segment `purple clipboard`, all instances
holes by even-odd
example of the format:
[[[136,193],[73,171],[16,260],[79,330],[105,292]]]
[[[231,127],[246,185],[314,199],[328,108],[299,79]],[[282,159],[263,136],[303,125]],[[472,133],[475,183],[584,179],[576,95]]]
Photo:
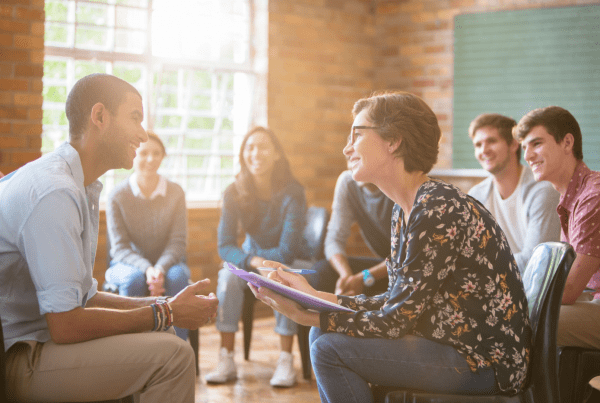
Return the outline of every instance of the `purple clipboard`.
[[[289,299],[293,300],[306,309],[320,312],[327,311],[338,311],[355,313],[353,312],[357,312],[351,309],[313,296],[303,292],[284,285],[260,275],[240,269],[231,264],[226,262],[230,271],[234,274],[257,287],[266,287],[275,292]]]

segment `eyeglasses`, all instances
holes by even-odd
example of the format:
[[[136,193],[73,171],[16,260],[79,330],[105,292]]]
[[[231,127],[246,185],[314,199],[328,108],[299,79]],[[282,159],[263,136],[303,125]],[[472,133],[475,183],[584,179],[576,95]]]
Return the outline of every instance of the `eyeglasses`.
[[[351,132],[347,139],[347,143],[352,144],[354,143],[355,137],[355,130],[358,129],[381,129],[381,127],[371,126],[352,126]]]

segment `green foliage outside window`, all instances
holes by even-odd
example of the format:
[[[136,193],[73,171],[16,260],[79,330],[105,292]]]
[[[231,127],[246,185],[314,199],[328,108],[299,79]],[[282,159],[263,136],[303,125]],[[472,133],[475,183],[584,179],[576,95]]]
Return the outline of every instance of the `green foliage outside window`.
[[[76,80],[84,77],[90,74],[97,73],[106,73],[107,62],[80,61],[76,61],[75,64],[75,76]]]
[[[191,118],[188,124],[188,128],[191,129],[202,129],[211,130],[214,128],[215,122],[215,118],[209,117],[193,117],[195,118]]]
[[[88,24],[101,26],[105,26],[107,23],[107,14],[108,10],[106,6],[98,5],[94,5],[82,3],[78,3],[76,18],[78,23]]]
[[[66,22],[67,20],[68,8],[66,4],[62,2],[47,0],[45,3],[45,13],[47,21],[61,21]]]
[[[65,86],[45,86],[43,89],[43,96],[44,100],[51,102],[65,103],[67,98],[67,92]]]

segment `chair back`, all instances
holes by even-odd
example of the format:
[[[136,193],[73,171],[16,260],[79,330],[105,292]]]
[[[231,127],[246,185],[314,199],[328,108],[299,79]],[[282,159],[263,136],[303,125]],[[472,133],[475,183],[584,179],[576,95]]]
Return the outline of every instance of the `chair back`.
[[[528,377],[528,389],[535,402],[559,402],[557,352],[557,347],[556,343],[558,322],[564,286],[570,269],[576,254],[571,246],[562,242],[547,242],[539,245],[535,248],[522,278],[527,299],[532,329],[532,351]]]
[[[305,244],[305,248],[303,248],[301,259],[313,261],[324,259],[324,245],[328,221],[329,221],[329,213],[327,209],[323,207],[312,206],[307,209],[306,221],[306,225],[303,232],[303,236]]]

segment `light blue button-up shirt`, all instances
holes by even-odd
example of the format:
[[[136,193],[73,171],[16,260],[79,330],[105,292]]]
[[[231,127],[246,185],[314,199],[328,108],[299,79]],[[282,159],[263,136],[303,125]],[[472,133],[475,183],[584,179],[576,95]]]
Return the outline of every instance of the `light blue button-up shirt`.
[[[67,142],[54,151],[26,165],[10,175],[0,179],[0,309],[6,349],[18,341],[29,340],[45,342],[51,339],[44,314],[69,311],[84,304],[97,293],[97,282],[92,276],[98,236],[99,200],[102,185],[99,180],[85,187],[82,165],[78,152]]]

